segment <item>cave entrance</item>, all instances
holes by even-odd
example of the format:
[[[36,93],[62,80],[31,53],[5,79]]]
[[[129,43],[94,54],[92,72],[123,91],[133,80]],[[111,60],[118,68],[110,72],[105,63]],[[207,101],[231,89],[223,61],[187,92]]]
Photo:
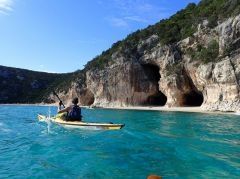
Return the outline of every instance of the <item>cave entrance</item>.
[[[160,70],[158,66],[156,65],[149,64],[145,64],[143,65],[142,65],[144,72],[147,77],[149,82],[150,82],[155,85],[156,90],[155,94],[152,95],[148,97],[144,104],[144,105],[153,106],[163,106],[165,105],[167,101],[167,97],[159,90],[159,82],[161,78],[161,76],[159,72]]]
[[[159,92],[154,95],[150,96],[149,96],[147,101],[147,105],[156,106],[163,106],[165,105],[167,101],[167,97],[160,91],[157,91]]]
[[[94,94],[88,89],[83,89],[85,90],[81,91],[80,95],[80,99],[81,105],[88,106],[89,106],[93,104],[95,100]]]
[[[197,91],[191,91],[191,92],[184,94],[182,104],[184,106],[192,106],[194,107],[201,106],[204,100],[203,94],[201,92]]]

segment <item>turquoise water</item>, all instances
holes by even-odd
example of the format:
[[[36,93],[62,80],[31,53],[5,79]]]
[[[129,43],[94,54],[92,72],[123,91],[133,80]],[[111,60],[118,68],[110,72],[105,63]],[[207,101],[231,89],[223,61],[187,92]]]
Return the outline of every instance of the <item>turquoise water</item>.
[[[91,110],[83,109],[83,115],[87,121],[125,123],[126,125],[122,130],[114,131],[96,131],[73,129],[67,129],[54,124],[39,123],[36,118],[37,113],[47,114],[50,107],[12,106],[0,106],[0,178],[118,178],[132,178],[143,179],[150,174],[156,174],[167,178],[240,178],[240,116],[228,115],[214,115],[190,113],[138,111],[104,110],[103,109]],[[52,114],[57,111],[55,107],[50,108]]]

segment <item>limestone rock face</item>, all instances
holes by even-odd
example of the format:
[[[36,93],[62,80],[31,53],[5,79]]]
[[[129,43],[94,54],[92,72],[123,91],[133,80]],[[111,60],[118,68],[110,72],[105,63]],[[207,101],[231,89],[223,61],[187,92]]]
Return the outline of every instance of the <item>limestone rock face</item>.
[[[88,89],[83,89],[80,93],[80,103],[85,106],[89,106],[93,104],[95,99],[94,98],[94,94]]]
[[[214,29],[208,29],[206,21],[199,25],[198,30],[192,37],[189,37],[175,44],[169,45],[163,45],[160,43],[157,35],[153,35],[146,39],[141,41],[137,46],[137,51],[128,55],[117,52],[113,54],[107,67],[102,69],[91,69],[86,72],[86,77],[85,86],[68,92],[67,98],[71,97],[73,93],[81,98],[83,104],[90,105],[91,103],[96,106],[107,107],[138,105],[165,105],[170,107],[175,106],[201,106],[205,109],[209,110],[232,111],[236,111],[240,109],[240,49],[240,16],[230,18],[221,24]],[[195,55],[208,50],[212,41],[217,45],[218,56],[214,59],[205,60],[202,55]]]
[[[69,89],[69,90],[65,92],[63,91],[57,93],[57,94],[62,101],[63,101],[65,106],[68,106],[72,104],[72,99],[76,97],[80,98],[80,92],[75,83],[73,83]],[[58,104],[59,100],[55,95],[51,93],[47,100],[52,102]]]
[[[100,71],[91,71],[87,72],[87,88],[91,90],[95,98],[94,105],[99,106],[109,106],[107,107],[134,105],[143,105],[148,101],[149,97],[158,93],[158,88],[154,80],[149,78],[148,74],[153,73],[143,67],[138,63],[127,62],[123,64],[118,63],[112,66],[107,69]]]
[[[220,54],[223,54],[226,49],[230,48],[231,45],[235,46],[238,42],[238,46],[240,42],[240,35],[239,37],[240,31],[240,15],[237,16],[229,19],[223,23],[219,25],[216,29],[216,30],[219,34],[219,38]]]
[[[199,78],[197,79],[199,82],[204,88],[203,92],[204,96],[204,100],[203,107],[207,109],[213,110],[230,111],[236,111],[238,107],[239,104],[237,105],[239,98],[239,87],[237,79],[235,73],[235,71],[229,58],[226,59],[215,64],[210,66],[210,65],[203,67],[205,66],[200,66],[198,70]],[[204,71],[211,71],[211,74],[207,73],[204,73],[208,75],[203,74]]]

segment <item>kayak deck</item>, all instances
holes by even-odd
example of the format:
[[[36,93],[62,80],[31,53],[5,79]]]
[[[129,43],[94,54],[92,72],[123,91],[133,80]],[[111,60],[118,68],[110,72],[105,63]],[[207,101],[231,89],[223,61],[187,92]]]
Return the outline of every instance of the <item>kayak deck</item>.
[[[59,118],[54,117],[50,117],[50,118],[46,116],[38,114],[38,120],[40,121],[44,121],[49,120],[55,123],[60,124],[66,126],[78,128],[92,128],[97,129],[112,130],[116,130],[120,129],[125,126],[124,124],[120,124],[104,123],[94,123],[90,122],[76,121],[65,121]]]

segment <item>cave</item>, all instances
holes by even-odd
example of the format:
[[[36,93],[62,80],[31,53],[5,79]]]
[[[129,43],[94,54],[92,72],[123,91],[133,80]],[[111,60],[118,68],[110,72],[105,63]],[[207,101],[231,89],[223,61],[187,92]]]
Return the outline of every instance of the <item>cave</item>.
[[[161,76],[159,72],[160,70],[158,66],[156,65],[149,64],[146,64],[142,65],[144,73],[147,77],[148,82],[150,82],[154,84],[156,88],[156,93],[148,97],[144,104],[142,105],[151,106],[163,106],[165,105],[167,101],[167,97],[159,90],[159,82],[161,78]]]
[[[94,94],[88,89],[85,89],[81,91],[80,94],[80,101],[81,105],[88,106],[89,106],[93,104],[95,100]]]
[[[191,106],[194,107],[201,106],[203,102],[204,98],[203,99],[203,94],[201,92],[197,91],[191,91],[191,92],[184,94],[183,97],[182,106],[189,106],[187,107]]]
[[[146,104],[152,106],[163,106],[165,105],[167,101],[167,97],[160,91],[157,91],[159,92],[154,95],[148,97]]]

